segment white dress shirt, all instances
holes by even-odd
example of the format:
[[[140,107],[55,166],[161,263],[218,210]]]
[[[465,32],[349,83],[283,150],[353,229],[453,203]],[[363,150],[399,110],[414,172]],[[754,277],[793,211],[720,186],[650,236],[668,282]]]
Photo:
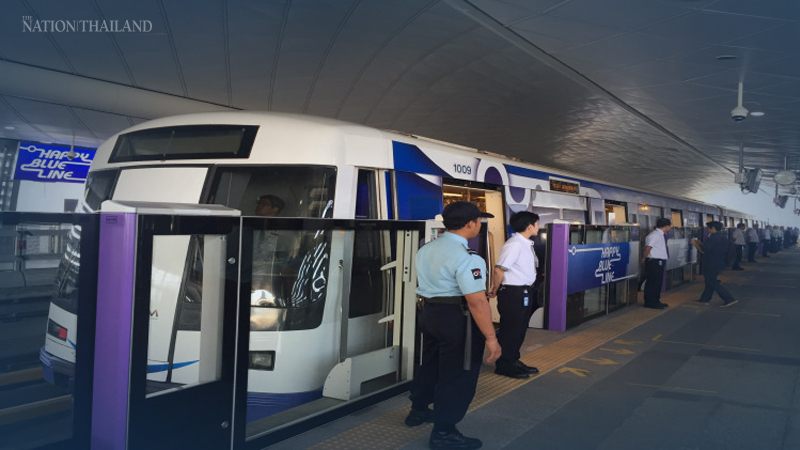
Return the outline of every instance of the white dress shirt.
[[[502,248],[499,258],[495,266],[504,271],[503,282],[504,285],[520,286],[530,286],[536,281],[536,268],[538,265],[538,260],[534,252],[534,242],[518,233],[514,233],[506,242]]]
[[[664,232],[660,229],[657,228],[648,234],[645,241],[645,246],[651,248],[647,258],[650,259],[668,260],[668,256]]]

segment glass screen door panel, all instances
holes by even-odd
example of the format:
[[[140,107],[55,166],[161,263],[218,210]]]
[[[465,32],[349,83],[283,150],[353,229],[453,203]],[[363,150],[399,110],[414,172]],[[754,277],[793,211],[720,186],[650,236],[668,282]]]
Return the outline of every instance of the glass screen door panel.
[[[220,233],[221,229],[231,231],[235,225],[234,219],[213,218],[207,225],[216,232],[206,234],[197,232],[180,234],[180,225],[161,234],[158,220],[151,226],[140,224],[134,308],[133,346],[131,368],[129,449],[168,448],[231,448],[233,440],[234,398],[234,380],[236,355],[238,236],[232,233]]]

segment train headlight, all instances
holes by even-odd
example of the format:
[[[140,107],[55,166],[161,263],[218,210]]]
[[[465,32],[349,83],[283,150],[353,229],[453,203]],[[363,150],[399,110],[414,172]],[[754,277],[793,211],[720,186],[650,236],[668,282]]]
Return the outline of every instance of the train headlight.
[[[68,330],[52,320],[53,319],[48,319],[48,324],[47,333],[52,336],[62,341],[66,341],[68,332]]]
[[[249,369],[270,371],[274,370],[275,355],[275,351],[251,351],[249,354]]]

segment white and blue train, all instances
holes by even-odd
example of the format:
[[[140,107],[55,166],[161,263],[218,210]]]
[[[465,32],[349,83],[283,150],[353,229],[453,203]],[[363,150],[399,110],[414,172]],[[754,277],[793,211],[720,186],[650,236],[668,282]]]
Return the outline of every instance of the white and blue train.
[[[719,218],[725,213],[717,206],[644,192],[508,159],[501,156],[428,139],[328,119],[278,113],[228,112],[176,116],[142,123],[116,134],[99,147],[86,182],[85,197],[78,212],[99,211],[104,200],[224,205],[252,217],[263,198],[283,204],[278,217],[305,217],[422,220],[434,218],[449,200],[471,200],[496,217],[489,220],[487,257],[491,266],[507,236],[507,216],[525,209],[539,214],[542,224],[558,221],[606,225],[632,222],[651,229],[657,217],[671,217],[677,226],[698,227],[710,217]],[[336,338],[339,296],[326,283],[329,264],[342,264],[352,268],[354,286],[371,286],[351,295],[346,353],[357,354],[386,345],[386,288],[380,286],[381,276],[361,268],[384,265],[385,261],[370,262],[345,250],[335,236],[298,232],[290,236],[281,236],[255,253],[254,259],[271,259],[270,268],[253,273],[252,286],[248,421],[323,397],[325,378],[339,361],[341,340]],[[197,376],[196,353],[197,339],[190,305],[196,298],[192,266],[199,244],[187,236],[170,240],[169,260],[159,266],[163,276],[153,277],[148,378],[154,382],[191,383]],[[74,229],[58,275],[57,290],[50,307],[46,343],[40,354],[46,371],[53,379],[72,375],[76,349],[76,280],[80,243],[79,231]],[[298,272],[303,259],[313,258],[316,276]]]

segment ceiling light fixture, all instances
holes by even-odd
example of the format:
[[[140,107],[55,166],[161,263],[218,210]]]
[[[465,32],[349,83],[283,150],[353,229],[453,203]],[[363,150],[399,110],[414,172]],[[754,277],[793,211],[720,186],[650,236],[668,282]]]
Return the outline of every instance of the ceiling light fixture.
[[[762,111],[753,111],[755,112],[750,112],[750,115],[756,117],[760,117],[765,115],[766,114]]]
[[[724,61],[729,60],[733,60],[737,59],[737,56],[733,55],[720,55],[715,57],[716,60]]]
[[[13,126],[5,126],[4,128],[7,130],[14,130],[17,129]]]
[[[785,186],[794,184],[797,177],[794,171],[787,170],[787,160],[788,156],[785,156],[784,163],[784,169],[778,172],[773,176],[774,180],[778,185]],[[777,194],[777,185],[776,187],[776,196]]]

